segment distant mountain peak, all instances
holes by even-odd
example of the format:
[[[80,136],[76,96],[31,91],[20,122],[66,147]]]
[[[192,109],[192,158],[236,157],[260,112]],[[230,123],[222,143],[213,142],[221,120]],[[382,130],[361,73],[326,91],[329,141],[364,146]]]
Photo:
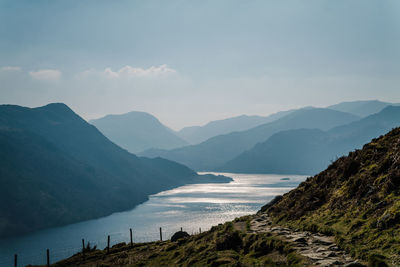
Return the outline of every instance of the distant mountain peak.
[[[187,145],[188,143],[176,135],[175,132],[164,125],[154,116],[148,113],[139,111],[131,111],[130,113],[107,115],[99,119],[91,120],[90,123],[97,127],[100,131],[112,141],[133,153],[137,153],[148,149],[155,148],[170,149]]]

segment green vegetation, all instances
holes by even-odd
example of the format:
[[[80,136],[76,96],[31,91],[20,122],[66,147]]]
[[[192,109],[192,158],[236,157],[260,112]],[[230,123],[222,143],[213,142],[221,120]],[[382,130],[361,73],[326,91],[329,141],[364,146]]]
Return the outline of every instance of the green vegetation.
[[[340,158],[329,166],[326,170],[300,184],[298,188],[286,194],[274,204],[266,206],[263,210],[271,216],[276,223],[302,229],[334,235],[339,246],[347,250],[351,255],[369,262],[371,266],[398,266],[400,262],[400,128],[398,128],[364,146],[362,150],[353,151],[346,157]]]
[[[110,249],[110,253],[106,255],[106,250],[97,250],[83,254],[79,253],[70,258],[53,265],[54,266],[137,266],[303,266],[307,264],[304,258],[295,254],[290,244],[269,233],[257,234],[250,234],[240,230],[242,223],[246,224],[247,218],[242,218],[234,221],[219,225],[214,227],[209,231],[173,242],[169,241],[134,244],[132,247],[123,243],[114,246]]]

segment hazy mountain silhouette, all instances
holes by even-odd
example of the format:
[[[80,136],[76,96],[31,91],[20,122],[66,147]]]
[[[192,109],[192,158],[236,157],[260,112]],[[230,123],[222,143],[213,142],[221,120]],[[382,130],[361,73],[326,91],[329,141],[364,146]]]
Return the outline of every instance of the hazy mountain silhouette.
[[[108,115],[102,118],[90,121],[90,123],[96,126],[105,136],[118,145],[133,153],[140,152],[152,148],[170,149],[187,145],[188,143],[176,135],[172,130],[165,126],[155,117],[147,113],[134,111],[125,114],[117,115]]]
[[[109,214],[116,211],[126,210],[146,200],[147,195],[188,183],[209,181],[210,177],[199,176],[189,168],[177,163],[159,158],[153,159],[139,158],[114,144],[105,137],[93,126],[87,123],[64,104],[52,104],[34,109],[12,105],[0,105],[0,184],[0,236],[26,232],[47,227],[80,221]],[[215,181],[227,181],[221,177]]]
[[[146,151],[141,155],[152,157],[158,156],[176,161],[186,165],[196,170],[211,170],[222,165],[255,145],[268,139],[271,135],[284,130],[304,128],[318,128],[324,130],[340,125],[347,124],[360,118],[351,114],[333,110],[320,108],[310,108],[297,110],[275,121],[261,125],[245,131],[221,135],[211,138],[206,141],[199,144],[171,150],[158,150],[154,149]]]
[[[182,138],[191,144],[198,144],[206,140],[215,136],[226,134],[233,132],[242,131],[250,129],[262,124],[268,123],[274,121],[287,115],[295,110],[290,110],[288,111],[283,111],[275,113],[265,117],[261,116],[251,116],[243,115],[235,117],[219,120],[212,121],[203,126],[196,126],[186,127],[180,130],[177,134]]]
[[[221,171],[253,173],[283,173],[314,174],[326,168],[332,160],[343,155],[357,148],[361,148],[363,144],[368,142],[373,138],[377,137],[400,125],[400,107],[389,106],[385,108],[380,112],[369,116],[358,121],[345,125],[336,127],[326,132],[314,129],[299,129],[280,132],[272,136],[266,141],[255,146],[217,169]]]
[[[398,104],[389,103],[376,100],[366,100],[364,101],[358,101],[344,102],[330,106],[328,108],[344,112],[347,112],[361,117],[365,117],[379,112],[383,109],[388,106],[393,105],[397,106]]]

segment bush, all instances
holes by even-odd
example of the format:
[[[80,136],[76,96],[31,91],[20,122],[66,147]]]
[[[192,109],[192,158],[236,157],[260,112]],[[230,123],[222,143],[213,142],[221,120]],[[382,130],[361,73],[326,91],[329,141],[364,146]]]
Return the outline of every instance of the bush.
[[[373,254],[368,257],[368,266],[373,267],[388,267],[388,266],[385,262],[385,257],[381,255],[377,254]]]

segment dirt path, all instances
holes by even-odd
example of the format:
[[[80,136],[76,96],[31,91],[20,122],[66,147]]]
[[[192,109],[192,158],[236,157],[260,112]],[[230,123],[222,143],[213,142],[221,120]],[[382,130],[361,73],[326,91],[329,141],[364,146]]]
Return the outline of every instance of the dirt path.
[[[295,248],[299,254],[309,258],[316,266],[345,266],[349,267],[366,266],[359,263],[350,256],[336,246],[333,237],[327,236],[321,234],[301,231],[297,231],[275,225],[273,225],[267,214],[258,214],[250,221],[250,228],[249,232],[255,233],[260,232],[271,232],[283,237],[284,239],[293,243]]]

